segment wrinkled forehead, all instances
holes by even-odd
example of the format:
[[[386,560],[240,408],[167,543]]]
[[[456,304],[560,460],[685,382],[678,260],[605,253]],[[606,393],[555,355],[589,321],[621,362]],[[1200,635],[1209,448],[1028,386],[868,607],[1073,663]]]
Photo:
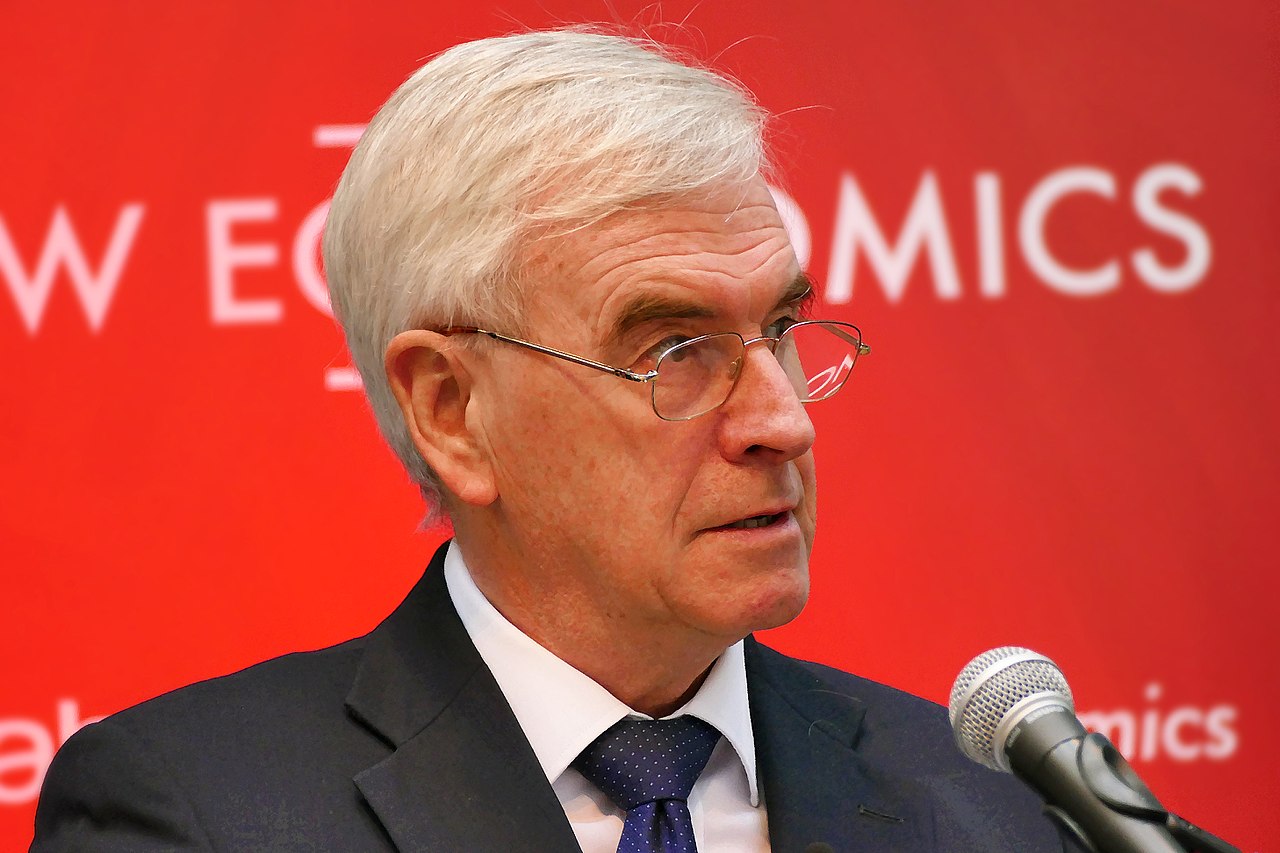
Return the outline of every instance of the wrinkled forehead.
[[[532,246],[525,265],[528,322],[572,322],[590,328],[596,338],[616,330],[630,313],[655,313],[668,302],[680,315],[699,314],[735,323],[763,314],[808,287],[772,198],[762,180],[747,185],[714,190],[661,204],[638,206],[569,233],[545,237]]]

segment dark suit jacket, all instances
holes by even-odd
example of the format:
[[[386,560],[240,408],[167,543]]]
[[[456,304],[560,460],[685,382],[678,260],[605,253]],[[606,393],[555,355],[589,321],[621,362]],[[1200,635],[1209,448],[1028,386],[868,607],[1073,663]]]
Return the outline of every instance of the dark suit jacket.
[[[576,839],[512,712],[462,626],[444,587],[442,548],[406,600],[370,635],[329,649],[281,657],[239,673],[186,687],[84,728],[59,751],[46,778],[36,818],[35,851],[159,850],[506,851],[576,851]],[[1015,780],[970,764],[955,750],[942,708],[887,687],[819,665],[795,661],[748,639],[746,654],[750,703],[772,846],[779,853],[802,853],[811,842],[825,842],[837,851],[998,851],[1034,853],[1064,849],[1035,802]]]

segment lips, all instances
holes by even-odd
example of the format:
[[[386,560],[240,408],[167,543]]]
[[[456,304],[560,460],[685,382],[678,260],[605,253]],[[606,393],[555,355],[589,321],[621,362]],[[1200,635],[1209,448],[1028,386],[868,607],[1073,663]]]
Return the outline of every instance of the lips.
[[[791,508],[784,508],[775,512],[766,512],[743,517],[731,522],[706,529],[710,531],[727,531],[756,530],[776,526],[786,521],[790,516]]]
[[[739,520],[728,525],[723,526],[724,529],[753,529],[770,526],[782,520],[786,513],[774,513],[754,516]]]

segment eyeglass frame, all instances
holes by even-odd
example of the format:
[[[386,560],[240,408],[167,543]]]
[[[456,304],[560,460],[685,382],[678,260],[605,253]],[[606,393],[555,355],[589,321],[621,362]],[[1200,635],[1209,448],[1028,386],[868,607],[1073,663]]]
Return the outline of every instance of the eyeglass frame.
[[[856,341],[855,358],[870,354],[871,348],[862,339],[862,333],[856,325],[841,321],[803,320],[791,324],[776,337],[764,335],[749,339],[736,332],[717,332],[693,337],[669,348],[658,356],[654,370],[642,373],[606,364],[598,361],[475,326],[454,325],[432,330],[444,336],[459,334],[479,334],[617,376],[636,383],[655,382],[659,377],[659,369],[664,358],[676,349],[685,348],[706,339],[728,335],[736,337],[741,341],[744,354],[748,346],[768,340],[770,352],[776,355],[776,348],[782,337],[795,328],[805,326],[838,327],[832,331],[840,337],[845,337],[840,329],[852,329]],[[656,393],[650,395],[651,408],[661,420],[673,422],[688,421],[709,413],[725,403],[735,388],[741,375],[740,370],[735,376],[725,399],[715,406],[693,415],[679,418],[667,418],[657,411]],[[843,381],[830,395],[801,403],[816,402],[830,398],[844,385]]]

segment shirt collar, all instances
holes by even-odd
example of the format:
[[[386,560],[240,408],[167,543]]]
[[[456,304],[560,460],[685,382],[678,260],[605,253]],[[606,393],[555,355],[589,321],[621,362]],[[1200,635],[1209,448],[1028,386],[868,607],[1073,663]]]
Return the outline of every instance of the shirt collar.
[[[457,543],[449,543],[444,565],[445,580],[451,599],[468,634],[502,690],[550,783],[554,783],[584,749],[615,722],[628,717],[649,718],[627,706],[583,673],[570,666],[515,627],[487,599],[473,581]],[[670,717],[691,714],[719,729],[736,753],[746,774],[752,807],[759,805],[753,732],[749,709],[743,644],[740,640],[720,655],[697,693]]]

